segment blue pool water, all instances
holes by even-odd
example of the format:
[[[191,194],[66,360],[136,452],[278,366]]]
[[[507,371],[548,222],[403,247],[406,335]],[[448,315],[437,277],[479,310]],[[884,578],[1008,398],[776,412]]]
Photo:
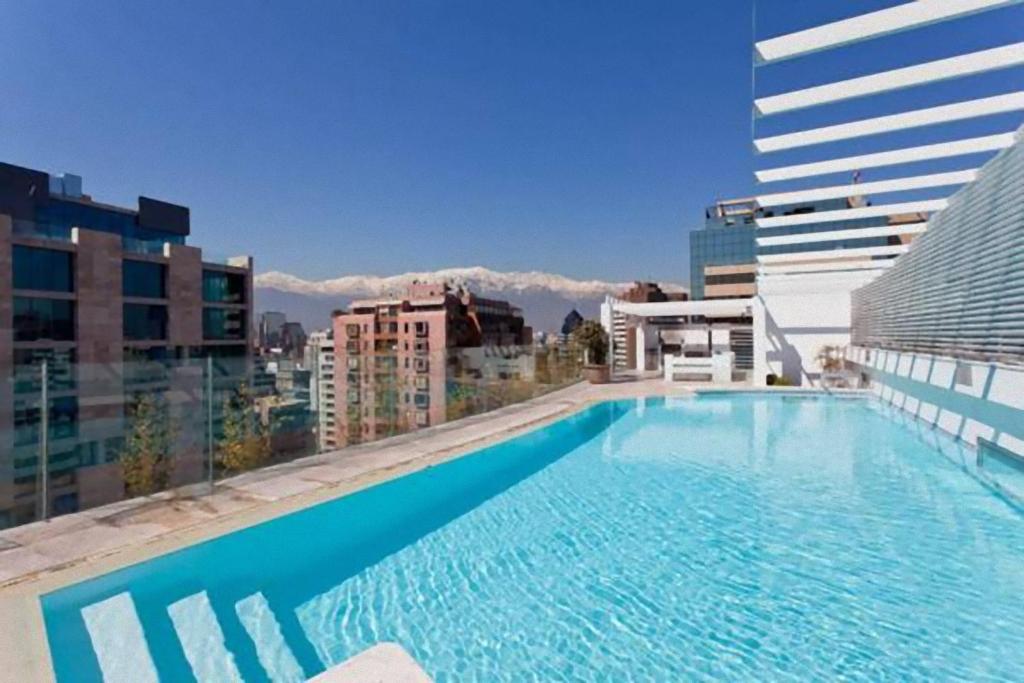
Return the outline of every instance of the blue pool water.
[[[1024,676],[1024,520],[1015,509],[980,485],[939,451],[956,447],[897,422],[873,401],[752,396],[604,403],[559,423],[440,466],[44,596],[44,616],[59,682],[114,680],[130,671],[132,681],[301,681],[381,641],[399,642],[439,681],[608,680],[1021,680]]]

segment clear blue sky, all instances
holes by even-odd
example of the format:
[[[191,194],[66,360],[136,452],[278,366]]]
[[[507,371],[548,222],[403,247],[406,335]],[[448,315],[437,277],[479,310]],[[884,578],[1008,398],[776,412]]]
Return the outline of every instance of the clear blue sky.
[[[504,269],[542,269],[577,277],[687,279],[686,232],[702,223],[704,206],[717,198],[750,192],[751,7],[748,0],[634,2],[361,1],[357,2],[5,2],[0,9],[0,161],[84,175],[86,190],[100,200],[129,204],[141,193],[191,206],[194,243],[218,254],[252,252],[259,270],[280,270],[311,278],[472,265]],[[893,3],[879,0],[786,0],[774,19],[784,31]]]

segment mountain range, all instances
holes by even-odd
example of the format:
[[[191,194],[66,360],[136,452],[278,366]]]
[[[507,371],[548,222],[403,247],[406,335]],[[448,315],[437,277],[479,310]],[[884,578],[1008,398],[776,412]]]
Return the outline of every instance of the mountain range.
[[[527,323],[537,330],[557,331],[570,310],[575,309],[587,318],[597,318],[601,301],[608,294],[618,294],[629,288],[633,283],[612,282],[597,280],[579,280],[556,274],[541,272],[500,272],[481,267],[466,267],[388,276],[348,276],[318,281],[314,281],[275,271],[259,274],[254,279],[256,314],[270,310],[284,312],[289,320],[300,322],[307,331],[328,327],[332,311],[345,308],[353,300],[402,294],[407,286],[414,282],[445,282],[454,287],[463,286],[481,296],[507,300],[523,309]],[[686,287],[671,283],[661,283],[666,292],[686,291]]]

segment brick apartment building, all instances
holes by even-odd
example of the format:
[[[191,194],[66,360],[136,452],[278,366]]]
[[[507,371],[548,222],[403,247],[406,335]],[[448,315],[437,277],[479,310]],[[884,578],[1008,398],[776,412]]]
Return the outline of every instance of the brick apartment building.
[[[252,261],[246,256],[220,263],[204,262],[200,248],[185,244],[190,232],[190,209],[141,196],[136,210],[99,203],[82,193],[80,177],[57,175],[0,163],[0,528],[31,520],[43,511],[40,499],[41,404],[40,364],[46,358],[49,374],[47,449],[49,494],[46,515],[76,511],[124,497],[118,457],[124,441],[126,407],[142,391],[165,396],[175,429],[173,482],[195,481],[203,475],[204,427],[203,360],[209,355],[217,360],[216,386],[219,390],[248,376],[251,354]]]
[[[505,301],[486,299],[465,291],[452,291],[447,285],[416,283],[402,297],[352,302],[348,312],[333,315],[336,377],[336,430],[340,443],[354,443],[445,422],[448,384],[454,377],[482,375],[482,363],[496,362],[502,365],[499,375],[517,374],[515,359],[496,357],[494,361],[483,358],[484,354],[460,354],[453,351],[516,347],[532,343],[532,330],[525,324],[521,311]]]

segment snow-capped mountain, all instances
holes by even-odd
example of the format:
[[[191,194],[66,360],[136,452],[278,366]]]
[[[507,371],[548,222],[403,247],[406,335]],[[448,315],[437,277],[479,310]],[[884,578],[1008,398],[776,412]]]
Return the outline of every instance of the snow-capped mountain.
[[[557,330],[566,314],[574,308],[586,317],[597,317],[600,303],[607,294],[619,293],[630,287],[632,283],[619,283],[596,280],[578,280],[556,274],[541,272],[500,272],[481,267],[466,267],[388,276],[348,276],[320,281],[312,281],[276,271],[259,274],[254,279],[257,311],[276,310],[284,312],[290,320],[298,320],[307,330],[324,328],[329,325],[331,311],[344,308],[351,300],[401,294],[413,282],[446,282],[453,286],[463,286],[482,296],[505,299],[522,308],[528,323],[538,330]],[[668,292],[686,291],[681,285],[665,283],[661,287]]]

